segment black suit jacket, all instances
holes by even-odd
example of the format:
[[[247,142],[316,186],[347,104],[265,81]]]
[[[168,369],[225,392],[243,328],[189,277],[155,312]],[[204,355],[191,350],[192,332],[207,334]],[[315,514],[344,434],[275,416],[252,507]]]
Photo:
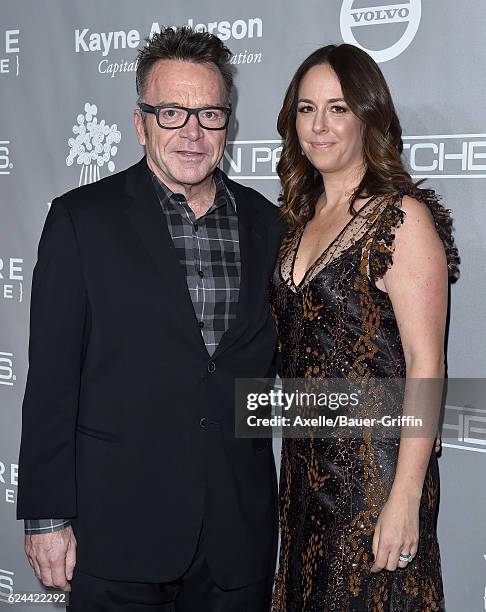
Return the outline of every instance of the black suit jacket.
[[[41,237],[32,288],[28,378],[23,406],[22,438],[19,465],[18,518],[71,518],[78,543],[78,566],[81,571],[109,579],[154,582],[170,581],[180,576],[192,561],[203,516],[206,525],[208,562],[217,582],[224,588],[233,588],[258,580],[273,570],[277,532],[276,479],[271,442],[234,437],[234,378],[273,376],[276,338],[267,296],[267,287],[283,232],[276,208],[255,191],[227,179],[236,199],[242,264],[240,294],[236,319],[211,357],[206,350],[168,228],[143,157],[139,163],[118,174],[67,193],[53,202]]]

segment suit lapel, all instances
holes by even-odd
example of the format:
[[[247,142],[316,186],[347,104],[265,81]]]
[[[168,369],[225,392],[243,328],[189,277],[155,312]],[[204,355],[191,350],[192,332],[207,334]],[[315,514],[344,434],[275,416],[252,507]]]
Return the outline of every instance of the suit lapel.
[[[155,265],[160,275],[161,288],[170,293],[183,328],[201,350],[208,355],[195,315],[186,280],[170,235],[165,216],[160,206],[144,156],[141,161],[127,170],[126,189],[128,204],[125,211],[128,219]],[[241,265],[240,291],[235,320],[223,336],[213,356],[219,356],[239,339],[251,322],[252,303],[265,299],[266,279],[262,277],[268,252],[267,230],[265,225],[260,221],[258,207],[238,184],[231,181],[230,187],[235,197],[237,207]]]
[[[260,220],[258,214],[258,208],[248,197],[246,192],[236,183],[231,181],[230,188],[235,196],[238,216],[239,241],[241,264],[240,291],[235,320],[223,336],[215,352],[215,357],[221,354],[237,341],[247,329],[251,321],[252,303],[263,299],[266,286],[263,277],[268,248],[266,227]]]
[[[197,323],[186,280],[170,235],[166,219],[159,202],[144,157],[140,162],[127,170],[126,191],[129,202],[125,212],[132,226],[160,274],[161,289],[169,292],[179,315],[182,326],[195,341],[200,348],[207,352],[200,330]]]

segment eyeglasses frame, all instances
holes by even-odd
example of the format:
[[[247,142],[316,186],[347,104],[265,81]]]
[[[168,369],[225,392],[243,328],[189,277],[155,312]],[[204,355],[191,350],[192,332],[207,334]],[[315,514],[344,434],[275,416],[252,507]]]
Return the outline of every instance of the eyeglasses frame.
[[[191,115],[195,115],[199,125],[203,129],[214,131],[220,131],[227,128],[232,110],[232,106],[221,106],[215,105],[196,108],[189,108],[172,104],[157,105],[153,106],[143,102],[138,102],[138,106],[142,112],[150,113],[155,115],[157,123],[160,128],[173,130],[183,128],[187,123]],[[174,108],[186,111],[187,115],[183,124],[176,127],[160,125],[159,116],[160,110],[165,109],[166,108]],[[207,127],[201,124],[198,112],[211,109],[222,110],[226,113],[226,120],[224,126],[219,128],[211,127]]]

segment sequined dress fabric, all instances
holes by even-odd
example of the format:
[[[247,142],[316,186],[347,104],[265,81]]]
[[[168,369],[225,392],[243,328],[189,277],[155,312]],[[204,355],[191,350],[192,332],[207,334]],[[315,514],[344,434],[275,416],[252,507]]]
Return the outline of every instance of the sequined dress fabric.
[[[419,548],[414,560],[403,569],[371,573],[374,526],[389,494],[398,458],[399,440],[378,438],[365,429],[361,438],[283,438],[280,483],[280,515],[281,537],[279,567],[276,577],[272,612],[388,611],[393,612],[440,610],[443,597],[440,556],[435,524],[439,490],[439,476],[436,454],[432,452],[426,474],[420,506]],[[403,378],[406,374],[405,360],[397,325],[389,295],[374,284],[392,264],[395,229],[403,222],[405,214],[401,207],[403,192],[372,197],[309,269],[298,286],[294,282],[293,268],[304,227],[289,234],[283,243],[270,288],[271,303],[278,334],[281,365],[279,373],[282,378]],[[447,254],[450,274],[455,274],[457,252],[453,246],[450,217],[431,190],[417,190],[412,194],[430,209]]]

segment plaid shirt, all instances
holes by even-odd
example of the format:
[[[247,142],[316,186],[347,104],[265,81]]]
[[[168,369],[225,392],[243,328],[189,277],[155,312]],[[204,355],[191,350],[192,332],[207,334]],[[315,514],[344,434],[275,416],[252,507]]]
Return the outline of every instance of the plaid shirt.
[[[234,196],[224,182],[222,171],[216,168],[213,175],[216,188],[216,192],[213,204],[205,214],[197,220],[186,200],[181,194],[173,194],[156,176],[152,175],[156,191],[167,220],[168,227],[184,274],[195,313],[208,353],[212,356],[223,335],[236,316],[236,308],[238,302],[241,270],[237,214]]]
[[[223,172],[216,167],[213,175],[216,188],[216,192],[213,204],[205,214],[197,220],[186,200],[181,194],[174,194],[152,173],[153,182],[184,274],[195,313],[207,351],[212,356],[223,335],[236,316],[236,309],[238,302],[241,271],[238,224],[235,198],[223,179]],[[25,534],[45,533],[57,531],[70,526],[70,521],[62,519],[30,519],[25,521]]]

